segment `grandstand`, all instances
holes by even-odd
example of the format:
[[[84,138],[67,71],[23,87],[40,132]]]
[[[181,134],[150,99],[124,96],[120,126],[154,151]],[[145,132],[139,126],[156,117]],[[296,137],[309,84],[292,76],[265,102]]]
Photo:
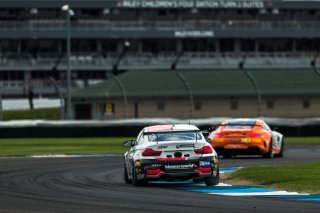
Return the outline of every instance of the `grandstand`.
[[[211,70],[230,71],[242,68],[255,70],[264,69],[276,69],[280,71],[290,69],[311,70],[316,68],[320,47],[320,2],[309,0],[304,1],[286,0],[124,0],[63,0],[0,0],[0,82],[2,97],[19,97],[27,95],[29,86],[33,88],[36,95],[49,96],[56,95],[58,87],[64,94],[66,85],[67,58],[66,54],[67,22],[66,13],[60,9],[62,5],[68,4],[75,13],[71,18],[71,53],[72,87],[74,91],[127,71],[180,70]]]

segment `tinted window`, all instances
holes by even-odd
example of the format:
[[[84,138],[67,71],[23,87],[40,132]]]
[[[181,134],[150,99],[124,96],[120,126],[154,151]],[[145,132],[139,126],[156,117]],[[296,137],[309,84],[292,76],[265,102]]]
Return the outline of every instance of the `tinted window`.
[[[305,109],[309,109],[311,104],[310,105],[310,101],[308,100],[303,100],[302,103],[303,108]]]
[[[229,121],[223,124],[225,129],[249,129],[253,128],[256,124],[256,121],[254,120],[232,120],[234,121]]]
[[[234,121],[230,121],[224,124],[224,129],[249,129],[253,128],[256,124],[256,121],[254,120],[236,120]]]

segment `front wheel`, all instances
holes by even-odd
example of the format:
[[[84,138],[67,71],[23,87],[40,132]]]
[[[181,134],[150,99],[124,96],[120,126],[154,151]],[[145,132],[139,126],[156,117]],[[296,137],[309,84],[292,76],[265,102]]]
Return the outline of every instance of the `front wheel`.
[[[124,164],[124,181],[127,183],[131,183],[132,181],[133,180],[129,179],[127,169],[126,164]]]

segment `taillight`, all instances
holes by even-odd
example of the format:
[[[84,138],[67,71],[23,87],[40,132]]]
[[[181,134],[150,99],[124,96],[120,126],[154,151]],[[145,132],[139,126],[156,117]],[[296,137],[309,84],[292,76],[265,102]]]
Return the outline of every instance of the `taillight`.
[[[147,156],[160,156],[162,152],[163,151],[157,151],[150,148],[147,148],[142,151],[142,156],[146,157]]]
[[[197,154],[209,154],[213,153],[213,151],[211,147],[209,146],[203,146],[203,147],[199,149],[195,149],[194,152]]]
[[[260,138],[263,136],[260,134],[248,134],[248,137],[251,138]]]
[[[223,138],[224,135],[221,133],[216,133],[215,136],[215,138]]]

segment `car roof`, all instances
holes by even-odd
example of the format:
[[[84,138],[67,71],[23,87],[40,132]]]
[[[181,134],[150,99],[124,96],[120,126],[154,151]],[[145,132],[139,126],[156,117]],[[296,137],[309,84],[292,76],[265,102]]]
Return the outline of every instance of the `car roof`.
[[[170,125],[158,125],[145,127],[144,131],[145,133],[160,132],[177,131],[195,131],[200,130],[195,125],[181,124],[172,124]]]

